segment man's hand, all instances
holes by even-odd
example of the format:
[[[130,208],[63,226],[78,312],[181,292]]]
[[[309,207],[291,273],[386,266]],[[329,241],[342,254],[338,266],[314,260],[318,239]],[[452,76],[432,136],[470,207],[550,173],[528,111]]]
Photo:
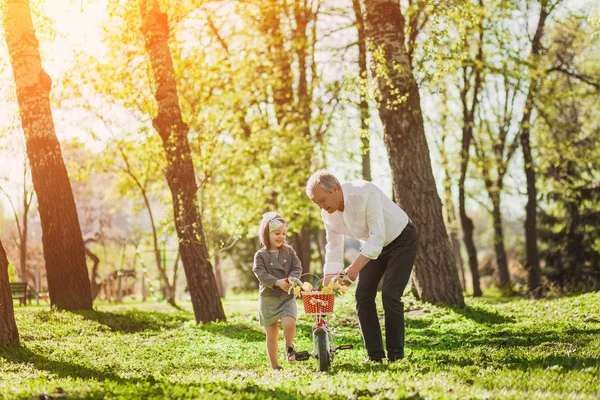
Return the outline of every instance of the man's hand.
[[[361,268],[360,268],[354,264],[351,264],[347,269],[346,267],[345,273],[347,276],[352,282],[356,280]],[[342,284],[348,286],[352,283],[347,280],[344,280]]]
[[[291,286],[288,280],[284,278],[285,279],[280,279],[275,282],[274,286],[278,287],[285,292],[287,292]]]
[[[360,254],[352,264],[344,271],[349,279],[354,282],[358,278],[359,273],[370,260],[370,259],[365,256]],[[349,286],[351,283],[345,280],[345,285]]]

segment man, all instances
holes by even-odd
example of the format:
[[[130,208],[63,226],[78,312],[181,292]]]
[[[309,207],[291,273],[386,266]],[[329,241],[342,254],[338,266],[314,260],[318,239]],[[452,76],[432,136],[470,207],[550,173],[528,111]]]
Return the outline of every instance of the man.
[[[356,292],[356,305],[360,326],[368,356],[368,361],[381,362],[385,356],[380,326],[375,303],[378,285],[383,276],[382,294],[385,320],[387,359],[392,362],[404,357],[404,311],[401,297],[406,287],[412,270],[418,247],[418,234],[417,229],[405,212],[382,192],[375,184],[365,181],[357,181],[341,184],[336,177],[327,171],[321,170],[311,176],[306,185],[306,192],[313,202],[321,208],[321,213],[326,231],[326,239],[324,275],[330,277],[343,269],[344,236],[350,236],[362,241],[362,248],[358,257],[345,271],[350,279],[354,280],[359,277]]]

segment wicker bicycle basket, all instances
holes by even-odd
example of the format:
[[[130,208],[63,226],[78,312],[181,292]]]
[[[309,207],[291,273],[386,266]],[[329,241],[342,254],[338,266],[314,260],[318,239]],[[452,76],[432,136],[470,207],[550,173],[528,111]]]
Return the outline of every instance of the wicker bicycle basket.
[[[320,291],[313,292],[302,292],[302,297],[304,308],[305,314],[310,315],[324,315],[331,314],[333,311],[335,299],[335,295],[333,294],[324,293]]]

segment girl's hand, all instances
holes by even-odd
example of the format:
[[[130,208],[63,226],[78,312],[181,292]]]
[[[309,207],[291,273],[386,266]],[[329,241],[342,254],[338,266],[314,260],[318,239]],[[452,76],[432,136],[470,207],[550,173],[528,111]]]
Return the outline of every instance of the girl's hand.
[[[285,292],[287,292],[291,286],[287,279],[280,279],[275,282],[275,286],[279,287],[280,288]]]

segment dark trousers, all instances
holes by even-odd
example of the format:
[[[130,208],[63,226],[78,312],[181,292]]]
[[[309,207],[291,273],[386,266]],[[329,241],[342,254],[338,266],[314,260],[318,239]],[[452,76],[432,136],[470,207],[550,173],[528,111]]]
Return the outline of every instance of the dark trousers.
[[[382,297],[385,316],[386,346],[389,361],[393,361],[404,357],[404,310],[401,298],[409,280],[417,252],[418,244],[418,233],[416,227],[411,221],[396,239],[384,247],[380,255],[377,259],[369,261],[360,272],[356,292],[356,306],[361,330],[369,358],[379,360],[385,358],[381,330],[375,303],[378,285],[383,276]]]

